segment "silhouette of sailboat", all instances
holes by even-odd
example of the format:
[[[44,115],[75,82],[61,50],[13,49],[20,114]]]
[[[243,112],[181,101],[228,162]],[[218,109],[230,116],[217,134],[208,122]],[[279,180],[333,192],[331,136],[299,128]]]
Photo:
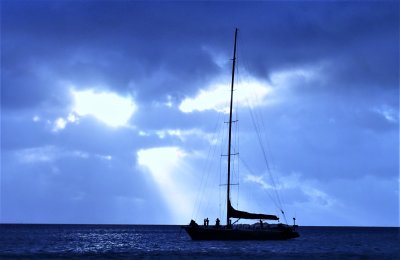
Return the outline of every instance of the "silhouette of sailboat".
[[[230,105],[229,124],[228,141],[227,186],[226,198],[227,204],[226,225],[221,225],[218,218],[215,225],[208,225],[208,217],[205,221],[204,225],[199,225],[193,220],[191,220],[190,224],[183,227],[193,240],[284,240],[299,237],[299,234],[296,230],[297,226],[295,224],[292,226],[280,223],[276,224],[271,224],[263,223],[262,220],[280,220],[276,215],[253,213],[237,210],[231,204],[230,197],[231,175],[231,154],[232,124],[232,117],[233,97],[235,73],[236,55],[237,36],[238,28],[235,29],[234,48],[232,63],[232,75],[230,97]],[[231,218],[244,219],[256,219],[260,221],[259,223],[251,225],[244,225],[246,224],[237,225],[231,224]]]

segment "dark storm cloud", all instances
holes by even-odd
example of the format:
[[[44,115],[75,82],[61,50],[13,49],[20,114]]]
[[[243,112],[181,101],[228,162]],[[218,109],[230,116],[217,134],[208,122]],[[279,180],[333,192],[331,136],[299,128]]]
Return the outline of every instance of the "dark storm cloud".
[[[185,27],[184,17],[179,18],[179,10],[166,10],[150,4],[121,2],[121,5],[110,5],[107,1],[101,4],[74,2],[63,4],[51,4],[47,2],[35,2],[20,6],[16,3],[6,3],[7,10],[4,14],[3,23],[4,39],[2,43],[4,56],[3,61],[7,71],[3,75],[4,81],[3,88],[5,105],[29,104],[25,99],[16,94],[29,88],[35,90],[37,94],[29,98],[37,102],[45,98],[40,96],[42,92],[46,92],[50,84],[41,85],[34,77],[30,77],[33,81],[20,86],[18,79],[22,71],[22,75],[32,73],[38,77],[40,67],[47,69],[50,77],[86,86],[100,83],[124,92],[129,91],[129,82],[134,83],[134,92],[154,94],[154,88],[161,95],[172,89],[190,88],[199,81],[206,79],[209,73],[215,74],[218,70],[208,54],[200,49],[206,38],[197,37],[193,28]]]
[[[251,3],[235,2],[229,7],[224,3],[168,3],[120,2],[116,4],[109,2],[82,2],[78,1],[49,3],[45,1],[25,2],[4,2],[2,22],[3,106],[29,106],[39,104],[45,100],[49,92],[57,93],[60,81],[65,81],[83,88],[99,85],[126,93],[136,92],[140,100],[170,94],[179,97],[190,94],[220,72],[211,55],[202,48],[209,47],[229,58],[231,54],[232,29],[236,26],[240,27],[243,40],[243,55],[248,61],[248,69],[257,76],[268,78],[271,72],[317,62],[329,62],[329,68],[324,71],[332,84],[341,82],[340,86],[356,83],[363,86],[381,84],[392,86],[397,82],[398,57],[391,52],[398,44],[398,15],[391,2],[366,4],[360,3],[288,3],[265,2]],[[31,95],[19,95],[24,91]]]

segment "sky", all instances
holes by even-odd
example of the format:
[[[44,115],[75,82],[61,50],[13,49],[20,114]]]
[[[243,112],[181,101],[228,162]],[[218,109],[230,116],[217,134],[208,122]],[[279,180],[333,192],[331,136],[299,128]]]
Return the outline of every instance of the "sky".
[[[1,166],[0,223],[177,224],[187,224],[192,218],[201,223],[204,217],[225,219],[227,113],[232,62],[234,30],[238,28],[238,58],[234,96],[234,154],[235,165],[232,175],[232,205],[241,210],[277,215],[290,224],[295,216],[299,225],[378,226],[399,226],[399,3],[395,1],[258,1],[254,2],[166,1],[5,1],[1,2]]]

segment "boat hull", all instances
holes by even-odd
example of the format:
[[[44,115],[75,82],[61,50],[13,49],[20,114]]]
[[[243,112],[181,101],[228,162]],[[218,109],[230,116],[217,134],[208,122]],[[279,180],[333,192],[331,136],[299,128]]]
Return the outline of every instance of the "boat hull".
[[[192,240],[285,240],[293,238],[299,237],[299,233],[288,226],[278,228],[258,229],[242,229],[236,228],[216,227],[192,226],[188,225],[183,227],[187,233],[188,233]]]

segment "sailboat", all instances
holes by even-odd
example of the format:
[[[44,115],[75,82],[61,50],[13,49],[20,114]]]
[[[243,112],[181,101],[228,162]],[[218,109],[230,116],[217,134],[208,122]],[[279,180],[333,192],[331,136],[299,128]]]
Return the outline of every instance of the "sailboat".
[[[215,225],[208,225],[208,217],[205,221],[204,225],[199,225],[193,220],[191,220],[190,224],[183,227],[192,240],[284,240],[299,237],[299,234],[297,230],[297,225],[293,224],[292,226],[280,223],[274,224],[263,223],[263,220],[280,220],[276,215],[267,214],[251,213],[244,211],[237,210],[232,206],[230,198],[231,174],[231,154],[232,124],[232,115],[233,99],[235,72],[237,36],[238,30],[236,27],[234,41],[234,47],[232,63],[232,73],[230,97],[230,106],[228,140],[228,155],[227,170],[226,213],[226,225],[221,225],[218,218]],[[237,224],[239,225],[232,224],[231,220],[232,218],[241,219],[256,219],[260,222],[252,225]]]

